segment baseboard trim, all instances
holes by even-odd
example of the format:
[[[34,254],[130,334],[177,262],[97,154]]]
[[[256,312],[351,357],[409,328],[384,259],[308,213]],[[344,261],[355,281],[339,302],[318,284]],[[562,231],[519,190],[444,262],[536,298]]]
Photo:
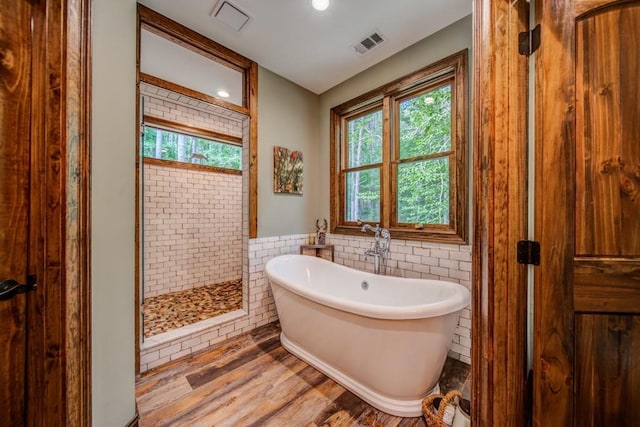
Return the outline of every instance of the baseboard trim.
[[[125,427],[138,427],[139,423],[139,415],[137,407],[137,403],[136,405],[136,409],[134,417],[127,423]]]

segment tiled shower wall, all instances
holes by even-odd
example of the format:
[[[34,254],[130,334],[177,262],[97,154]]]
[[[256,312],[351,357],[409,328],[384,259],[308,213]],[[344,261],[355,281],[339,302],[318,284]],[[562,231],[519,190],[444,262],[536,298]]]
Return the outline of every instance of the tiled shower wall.
[[[238,175],[197,170],[184,169],[144,164],[143,210],[144,214],[144,296],[149,297],[242,278],[242,176]]]
[[[146,164],[144,168],[144,265],[145,271],[144,292],[147,297],[240,278],[242,274],[242,176],[172,168]],[[209,104],[142,82],[139,88],[144,101],[144,115],[236,137],[243,137],[243,115]]]
[[[163,119],[197,128],[208,130],[236,137],[242,137],[242,117],[238,117],[237,113],[209,104],[157,87],[144,83],[140,83],[140,91],[144,99],[144,115]]]

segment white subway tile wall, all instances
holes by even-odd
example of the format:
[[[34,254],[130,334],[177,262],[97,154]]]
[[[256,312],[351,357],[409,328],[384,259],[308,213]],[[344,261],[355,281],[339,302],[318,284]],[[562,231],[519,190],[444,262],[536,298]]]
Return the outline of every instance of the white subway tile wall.
[[[144,252],[144,296],[149,297],[242,278],[242,176],[205,171],[174,168],[147,164],[144,168],[143,210]]]
[[[243,116],[238,113],[182,95],[141,82],[140,91],[144,99],[144,114],[150,116],[194,127],[237,137],[242,137]]]

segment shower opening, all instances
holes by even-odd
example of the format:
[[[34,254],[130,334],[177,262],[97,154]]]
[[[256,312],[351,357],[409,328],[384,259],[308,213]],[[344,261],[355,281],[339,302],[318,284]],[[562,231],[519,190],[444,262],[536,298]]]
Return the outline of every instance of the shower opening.
[[[140,145],[140,170],[141,314],[141,342],[170,340],[202,326],[202,322],[214,318],[225,320],[232,313],[243,313],[242,225],[243,213],[243,115],[142,81],[140,85],[143,132]]]

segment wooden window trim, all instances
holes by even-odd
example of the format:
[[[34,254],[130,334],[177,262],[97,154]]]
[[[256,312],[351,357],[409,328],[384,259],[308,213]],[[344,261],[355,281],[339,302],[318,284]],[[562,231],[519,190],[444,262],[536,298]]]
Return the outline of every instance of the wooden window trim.
[[[356,235],[361,235],[361,224],[344,221],[345,171],[355,168],[341,168],[346,165],[345,138],[346,120],[370,112],[382,104],[383,114],[383,160],[380,169],[381,176],[380,225],[391,230],[394,238],[456,244],[468,244],[468,152],[468,93],[467,50],[463,50],[415,72],[366,93],[331,109],[330,118],[331,221],[333,233]],[[421,228],[417,225],[396,224],[397,207],[394,199],[396,195],[397,165],[422,158],[446,157],[450,158],[450,225],[431,225]],[[394,141],[398,136],[398,126],[394,111],[400,101],[416,94],[444,85],[449,81],[452,88],[452,149],[450,154],[442,153],[399,160],[399,145]]]
[[[226,168],[197,164],[169,160],[144,157],[143,160],[143,164],[174,168],[178,169],[202,171],[210,173],[218,173],[241,176],[243,171]]]

